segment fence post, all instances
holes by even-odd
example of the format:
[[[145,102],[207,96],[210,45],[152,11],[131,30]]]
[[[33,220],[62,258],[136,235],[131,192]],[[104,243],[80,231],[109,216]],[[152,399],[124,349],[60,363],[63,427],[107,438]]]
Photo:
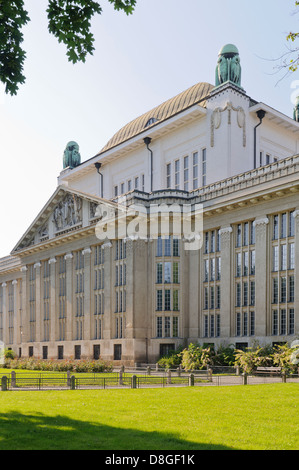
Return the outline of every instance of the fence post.
[[[151,375],[151,369],[149,365],[147,368],[147,375]]]
[[[70,388],[71,390],[75,390],[76,386],[75,388],[75,377],[73,374],[70,378]]]
[[[16,387],[16,373],[17,372],[13,371],[11,373],[11,385],[12,387]]]
[[[167,384],[171,384],[171,371],[170,368],[167,372]]]
[[[136,389],[137,387],[137,379],[136,375],[133,375],[131,379],[131,388]]]
[[[282,370],[281,374],[283,384],[284,383],[286,383],[286,371],[284,370]]]
[[[236,375],[239,376],[240,374],[240,367],[238,366],[236,366]]]
[[[67,386],[69,386],[70,388],[71,383],[70,379],[71,377],[70,370],[67,370]]]
[[[213,373],[212,369],[208,369],[208,378],[209,382],[212,382],[212,373]]]
[[[7,391],[8,389],[8,380],[7,376],[3,376],[1,380],[1,390],[3,391]]]
[[[247,385],[247,377],[248,377],[247,373],[244,372],[242,375],[243,385]]]
[[[189,377],[189,386],[194,386],[194,374],[190,374]]]
[[[124,370],[120,369],[119,376],[119,385],[123,385],[123,371]]]
[[[177,374],[179,378],[181,375],[181,368],[180,365],[177,369]]]
[[[156,370],[157,372],[159,368],[159,364],[157,363],[156,363]]]

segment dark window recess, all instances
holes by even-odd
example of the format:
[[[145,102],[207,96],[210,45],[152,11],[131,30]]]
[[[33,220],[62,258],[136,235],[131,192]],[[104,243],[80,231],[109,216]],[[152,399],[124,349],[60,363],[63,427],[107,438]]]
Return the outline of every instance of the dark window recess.
[[[33,346],[29,346],[29,357],[33,357]]]
[[[100,357],[100,345],[94,345],[93,348],[93,356],[94,360],[98,360]]]
[[[48,348],[47,346],[43,346],[42,350],[43,354],[43,359],[46,360],[48,359]]]
[[[61,346],[58,346],[58,359],[61,359],[59,360],[63,359],[64,351],[63,346],[59,345]]]
[[[173,343],[169,344],[160,344],[160,356],[166,356],[170,354],[171,352],[175,351],[175,344]]]
[[[81,345],[75,345],[75,360],[80,360],[81,358]]]
[[[241,343],[236,343],[236,349],[243,350],[241,351],[246,351],[246,350],[248,347],[248,343],[246,342],[239,342]]]
[[[118,344],[115,344],[114,347],[114,360],[121,360],[122,350],[122,345]]]

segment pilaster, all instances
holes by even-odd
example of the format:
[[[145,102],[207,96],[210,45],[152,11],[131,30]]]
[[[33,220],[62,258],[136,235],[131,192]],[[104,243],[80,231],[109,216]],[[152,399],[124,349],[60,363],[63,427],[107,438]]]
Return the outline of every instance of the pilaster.
[[[55,341],[56,339],[56,260],[57,259],[53,258],[49,260],[50,270],[50,341]]]
[[[268,302],[267,302],[269,290],[267,266],[268,266],[267,260],[268,254],[268,228],[269,220],[266,216],[255,220],[254,222],[256,235],[256,269],[255,274],[256,296],[255,333],[256,337],[265,337],[268,332],[269,318],[270,312],[268,307],[267,309]]]
[[[27,299],[28,298],[27,291],[28,287],[27,278],[27,273],[28,269],[26,265],[21,267],[22,283],[22,317],[20,320],[20,337],[21,335],[20,342],[22,344],[24,344],[28,342],[29,334],[28,327],[29,329],[29,315]]]
[[[104,303],[105,301],[104,310],[104,318],[103,339],[109,341],[112,337],[112,332],[111,330],[112,326],[113,304],[112,279],[112,242],[108,242],[102,245],[102,250],[104,250],[104,271],[105,275],[104,292]]]
[[[35,274],[35,281],[36,285],[35,290],[36,314],[36,342],[40,343],[41,339],[41,317],[43,309],[42,310],[41,301],[41,264],[42,263],[38,262],[34,264]]]
[[[233,335],[234,315],[232,301],[232,264],[231,260],[233,255],[232,250],[232,227],[230,226],[221,228],[219,233],[221,238],[221,278],[220,282],[221,300],[221,315],[220,319],[221,337],[227,338]]]
[[[295,219],[295,300],[294,308],[295,316],[295,336],[297,337],[299,334],[299,287],[298,289],[299,283],[299,210],[295,210],[297,211],[294,211],[293,215]]]
[[[3,336],[2,340],[5,346],[7,345],[8,341],[8,306],[7,289],[7,285],[4,281],[4,283],[2,283],[3,297],[2,312],[3,310],[2,316],[2,320]]]
[[[91,340],[91,248],[85,248],[82,252],[84,259],[84,340]]]
[[[73,329],[72,327],[73,317],[72,319],[73,311],[73,257],[72,253],[67,253],[64,258],[66,263],[66,330],[65,335],[66,341],[72,341],[72,333]]]
[[[19,305],[18,286],[18,282],[17,280],[13,280],[12,283],[14,291],[13,290],[14,302],[13,301],[14,309],[14,319],[13,324],[14,332],[13,343],[15,344],[17,341],[17,333],[19,330],[18,313],[19,309]]]

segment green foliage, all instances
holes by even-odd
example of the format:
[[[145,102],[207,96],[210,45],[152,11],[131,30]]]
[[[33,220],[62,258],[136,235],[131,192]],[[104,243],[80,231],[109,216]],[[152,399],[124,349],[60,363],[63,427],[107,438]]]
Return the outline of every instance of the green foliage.
[[[24,4],[23,0],[1,0],[0,3],[0,79],[5,85],[5,92],[14,95],[17,93],[18,88],[18,84],[22,84],[25,82],[25,78],[23,74],[23,66],[26,56],[26,54],[21,45],[24,39],[21,30],[24,25],[30,20],[27,12],[24,8]]]
[[[236,350],[235,358],[236,358],[235,364],[240,366],[243,371],[248,374],[252,372],[258,367],[268,367],[272,365],[272,358],[265,353],[268,352],[268,347],[265,351],[261,346],[257,348],[247,348],[245,351],[241,350]]]
[[[201,345],[191,343],[188,347],[182,351],[182,365],[185,370],[199,370],[203,369],[212,364],[212,358],[214,355],[214,351],[210,347],[206,348],[199,346]]]
[[[160,358],[158,361],[159,366],[166,369],[170,369],[177,368],[181,363],[182,358],[181,357],[181,353],[183,348],[180,345],[177,350],[173,351],[167,355]]]
[[[273,364],[278,367],[280,367],[290,373],[292,372],[296,372],[298,366],[294,364],[292,364],[291,359],[292,354],[294,349],[290,348],[287,344],[284,345],[278,345],[274,348],[273,355]]]
[[[93,373],[100,372],[113,372],[113,366],[111,363],[101,360],[94,361],[84,360],[75,361],[69,360],[40,360],[32,358],[26,359],[13,359],[6,361],[5,368],[9,369],[22,370],[29,370],[50,371],[65,372],[69,371],[78,372],[89,372]]]
[[[4,352],[4,357],[6,360],[11,359],[15,359],[16,355],[16,354],[13,350],[5,349]]]
[[[59,42],[66,45],[68,58],[71,63],[85,62],[88,54],[92,55],[94,50],[94,37],[91,31],[91,19],[97,14],[101,14],[102,9],[98,1],[88,0],[48,0],[48,5],[47,12],[49,32],[55,36]],[[0,0],[0,81],[4,83],[6,92],[12,95],[16,95],[20,84],[25,83],[25,77],[23,74],[23,70],[26,54],[21,45],[24,39],[22,29],[30,20],[28,13],[24,8],[24,0]],[[108,0],[117,11],[122,10],[128,15],[133,13],[137,0]]]
[[[69,60],[73,63],[80,61],[85,62],[87,54],[93,54],[94,48],[94,35],[90,32],[91,24],[90,19],[96,14],[101,14],[102,10],[97,1],[75,0],[49,0],[49,5],[47,11],[49,23],[48,27],[50,32],[58,39],[59,43],[64,43],[67,48],[67,55]]]
[[[293,59],[292,57],[286,65],[287,65],[290,72],[291,71],[292,72],[297,71],[299,63],[298,51],[298,47],[292,50],[292,48],[287,55],[295,53],[296,57]],[[299,37],[299,33],[297,32],[290,32],[287,36],[287,41],[289,41],[293,42]],[[299,5],[299,1],[295,1],[295,6],[298,7]]]
[[[220,346],[217,351],[214,357],[214,365],[221,366],[229,366],[233,367],[235,364],[235,348],[232,346]]]

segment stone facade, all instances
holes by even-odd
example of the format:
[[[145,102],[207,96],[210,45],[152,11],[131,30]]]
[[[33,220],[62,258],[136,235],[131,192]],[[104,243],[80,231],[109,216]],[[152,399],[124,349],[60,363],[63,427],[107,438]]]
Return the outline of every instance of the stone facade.
[[[109,145],[95,157],[72,168],[66,168],[60,174],[57,189],[9,256],[0,260],[0,340],[20,357],[59,358],[101,358],[114,361],[118,364],[151,363],[171,349],[195,341],[201,344],[249,346],[255,343],[268,344],[291,341],[299,336],[299,163],[298,148],[299,124],[269,107],[250,99],[242,89],[230,82],[215,89],[211,86],[197,87],[198,101],[190,102],[192,94],[184,93],[167,104],[177,108],[175,113],[165,112],[165,106],[156,108],[158,119],[153,115],[144,128],[138,128],[139,119],[114,137]],[[164,205],[191,208],[194,219],[195,207],[200,207],[203,213],[202,225],[196,234],[202,238],[200,247],[191,250],[186,238],[178,236],[172,229],[164,233],[159,225],[155,237],[148,229],[148,216],[153,209]],[[146,236],[128,236],[127,232],[102,239],[99,234],[107,213],[126,214],[126,223],[138,225],[136,207],[143,207],[146,218]],[[261,108],[267,113],[258,132],[256,114]],[[182,106],[188,97],[188,107]]]

